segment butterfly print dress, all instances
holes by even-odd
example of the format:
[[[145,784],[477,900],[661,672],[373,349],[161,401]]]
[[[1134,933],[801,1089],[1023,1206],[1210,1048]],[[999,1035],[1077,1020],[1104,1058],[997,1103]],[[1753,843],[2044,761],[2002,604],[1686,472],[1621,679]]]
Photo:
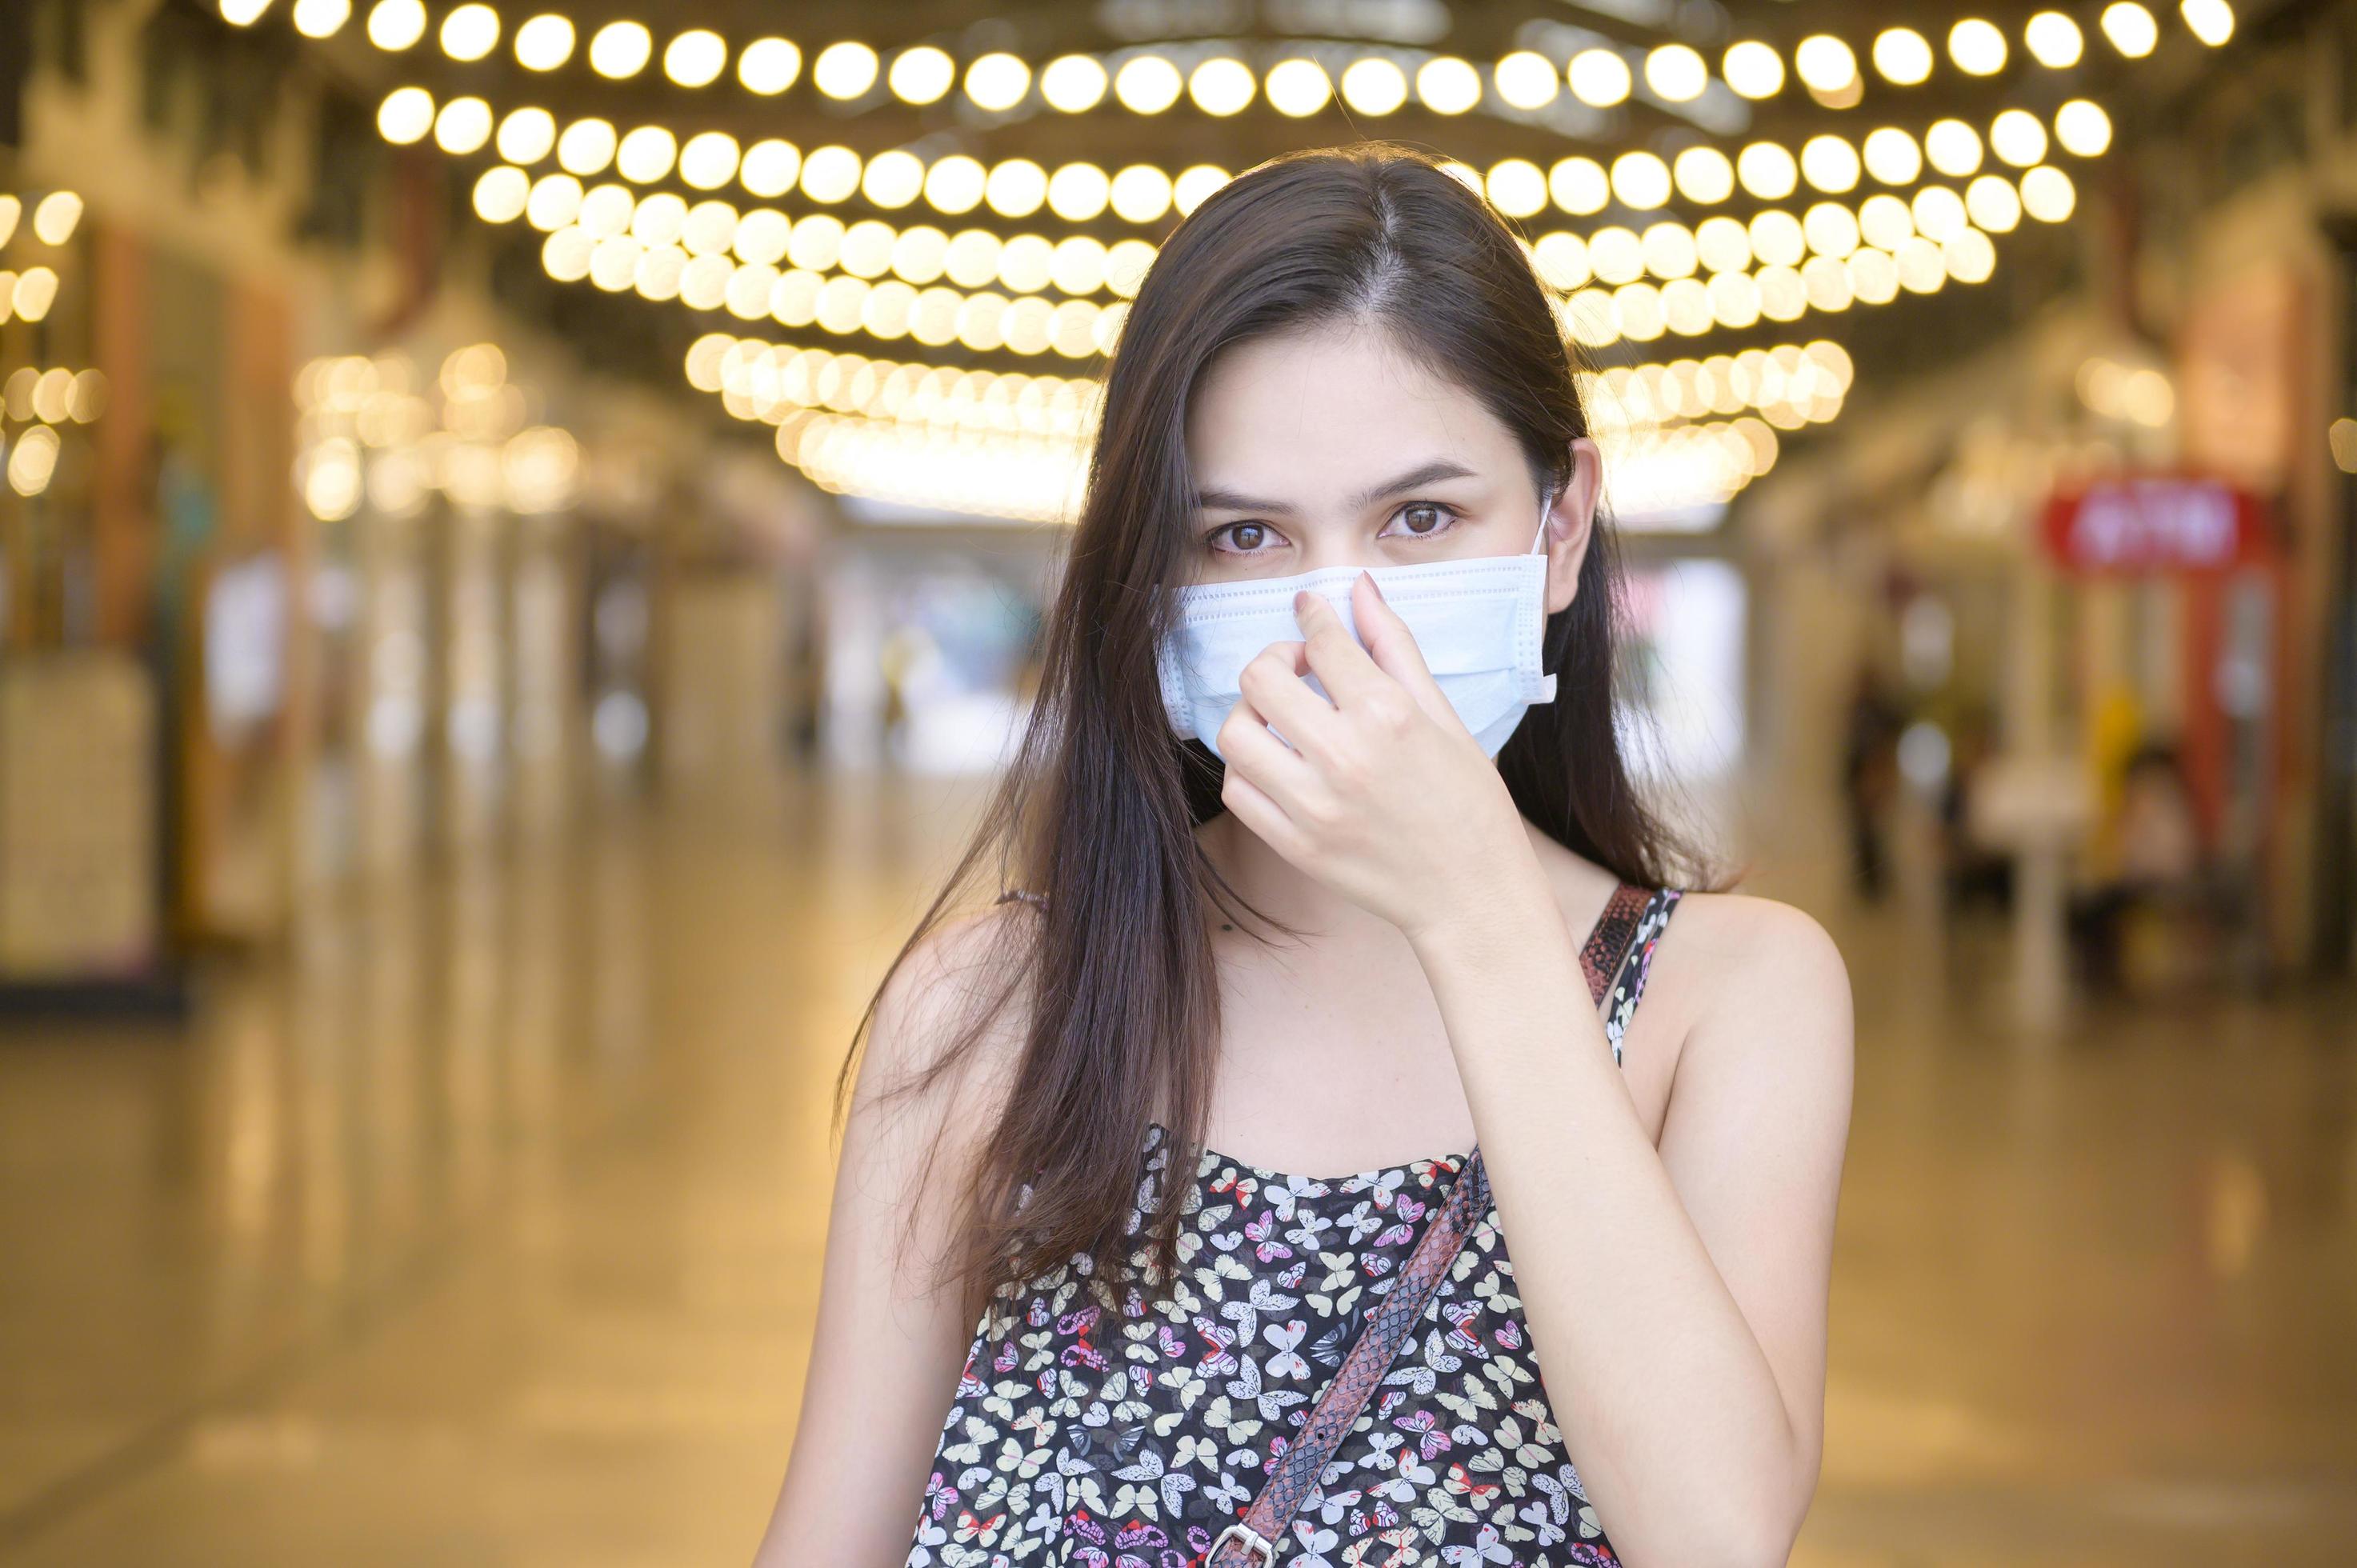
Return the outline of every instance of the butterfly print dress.
[[[1199,1568],[1214,1538],[1257,1493],[1270,1439],[1297,1428],[1329,1381],[1374,1299],[1384,1293],[1468,1155],[1456,1154],[1321,1179],[1278,1173],[1206,1149],[1185,1193],[1178,1274],[1157,1300],[1134,1288],[1122,1313],[1101,1308],[1074,1262],[993,1300],[972,1342],[939,1442],[907,1561],[910,1568]],[[1542,1568],[1618,1564],[1550,1410],[1494,1206],[1475,1229],[1278,1549],[1286,1568]],[[1636,921],[1636,937],[1604,993],[1604,1021],[1615,1060],[1679,890],[1622,886],[1583,951],[1618,951],[1608,925]],[[1130,1234],[1141,1240],[1166,1188],[1168,1133],[1157,1123],[1146,1139]]]

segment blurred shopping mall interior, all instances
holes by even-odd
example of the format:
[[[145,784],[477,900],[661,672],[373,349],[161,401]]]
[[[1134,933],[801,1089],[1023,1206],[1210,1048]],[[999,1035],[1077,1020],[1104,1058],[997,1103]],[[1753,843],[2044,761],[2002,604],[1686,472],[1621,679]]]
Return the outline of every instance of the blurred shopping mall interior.
[[[1164,235],[1221,183],[1282,150],[1387,136],[1438,153],[1523,234],[1576,355],[1627,564],[1622,691],[1645,786],[1764,895],[1804,908],[1841,941],[1857,994],[1857,1097],[1835,1242],[1823,1484],[1793,1561],[1808,1564],[2357,1563],[2357,5],[2328,0],[6,0],[0,35],[0,1563],[46,1565],[744,1563],[777,1490],[802,1387],[834,1156],[831,1091],[868,993],[949,866],[1030,707],[1042,620],[1124,315]]]

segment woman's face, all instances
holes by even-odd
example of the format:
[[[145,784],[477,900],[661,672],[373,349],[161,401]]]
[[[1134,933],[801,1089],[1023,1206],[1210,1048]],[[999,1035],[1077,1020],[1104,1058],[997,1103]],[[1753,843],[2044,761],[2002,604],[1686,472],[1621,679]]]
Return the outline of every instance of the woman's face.
[[[1186,430],[1189,457],[1200,503],[1187,542],[1190,583],[1287,575],[1329,566],[1375,566],[1529,552],[1540,523],[1540,500],[1519,442],[1474,395],[1420,362],[1378,326],[1349,324],[1255,339],[1219,354],[1196,389]],[[1598,468],[1592,441],[1575,441],[1576,476],[1548,509],[1549,612],[1569,604],[1589,533]]]

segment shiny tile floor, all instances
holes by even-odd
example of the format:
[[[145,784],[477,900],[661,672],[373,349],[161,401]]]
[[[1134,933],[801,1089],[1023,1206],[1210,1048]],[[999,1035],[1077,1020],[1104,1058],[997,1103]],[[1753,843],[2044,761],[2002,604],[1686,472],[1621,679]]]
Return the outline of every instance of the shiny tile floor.
[[[209,974],[193,1026],[8,1027],[0,1046],[0,1562],[29,1564],[666,1564],[745,1562],[785,1455],[814,1305],[829,1161],[827,1096],[851,1021],[974,801],[933,787],[804,788],[760,807],[615,816],[575,843],[320,911],[288,953]],[[1858,1094],[1838,1240],[1824,1477],[1798,1563],[2349,1563],[2357,1559],[2357,1005],[2345,990],[2084,1015],[2058,1040],[2024,1039],[1997,1017],[1995,943],[1929,944],[1900,922],[1849,913],[1791,885],[1844,938],[1859,993]]]

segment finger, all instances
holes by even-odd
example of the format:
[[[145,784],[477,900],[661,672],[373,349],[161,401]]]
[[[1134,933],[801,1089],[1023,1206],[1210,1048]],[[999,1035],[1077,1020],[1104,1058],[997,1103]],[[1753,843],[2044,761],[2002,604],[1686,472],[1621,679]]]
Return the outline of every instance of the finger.
[[[1232,766],[1227,771],[1221,789],[1221,800],[1244,827],[1296,865],[1306,865],[1309,857],[1308,846],[1292,820],[1273,798]]]
[[[1256,714],[1297,750],[1312,757],[1323,756],[1338,717],[1334,704],[1301,679],[1308,671],[1304,644],[1296,640],[1272,643],[1247,663],[1240,676],[1239,685]]]
[[[1282,808],[1297,804],[1317,783],[1313,764],[1268,728],[1268,720],[1249,695],[1240,696],[1217,731],[1218,748],[1231,775],[1240,774]]]
[[[1352,585],[1353,612],[1370,661],[1385,675],[1413,693],[1428,710],[1436,703],[1445,707],[1448,703],[1429,670],[1407,624],[1387,602],[1371,574],[1362,571]]]
[[[1333,699],[1335,706],[1346,711],[1391,682],[1330,603],[1306,589],[1296,596],[1295,614],[1304,631],[1304,658]]]

